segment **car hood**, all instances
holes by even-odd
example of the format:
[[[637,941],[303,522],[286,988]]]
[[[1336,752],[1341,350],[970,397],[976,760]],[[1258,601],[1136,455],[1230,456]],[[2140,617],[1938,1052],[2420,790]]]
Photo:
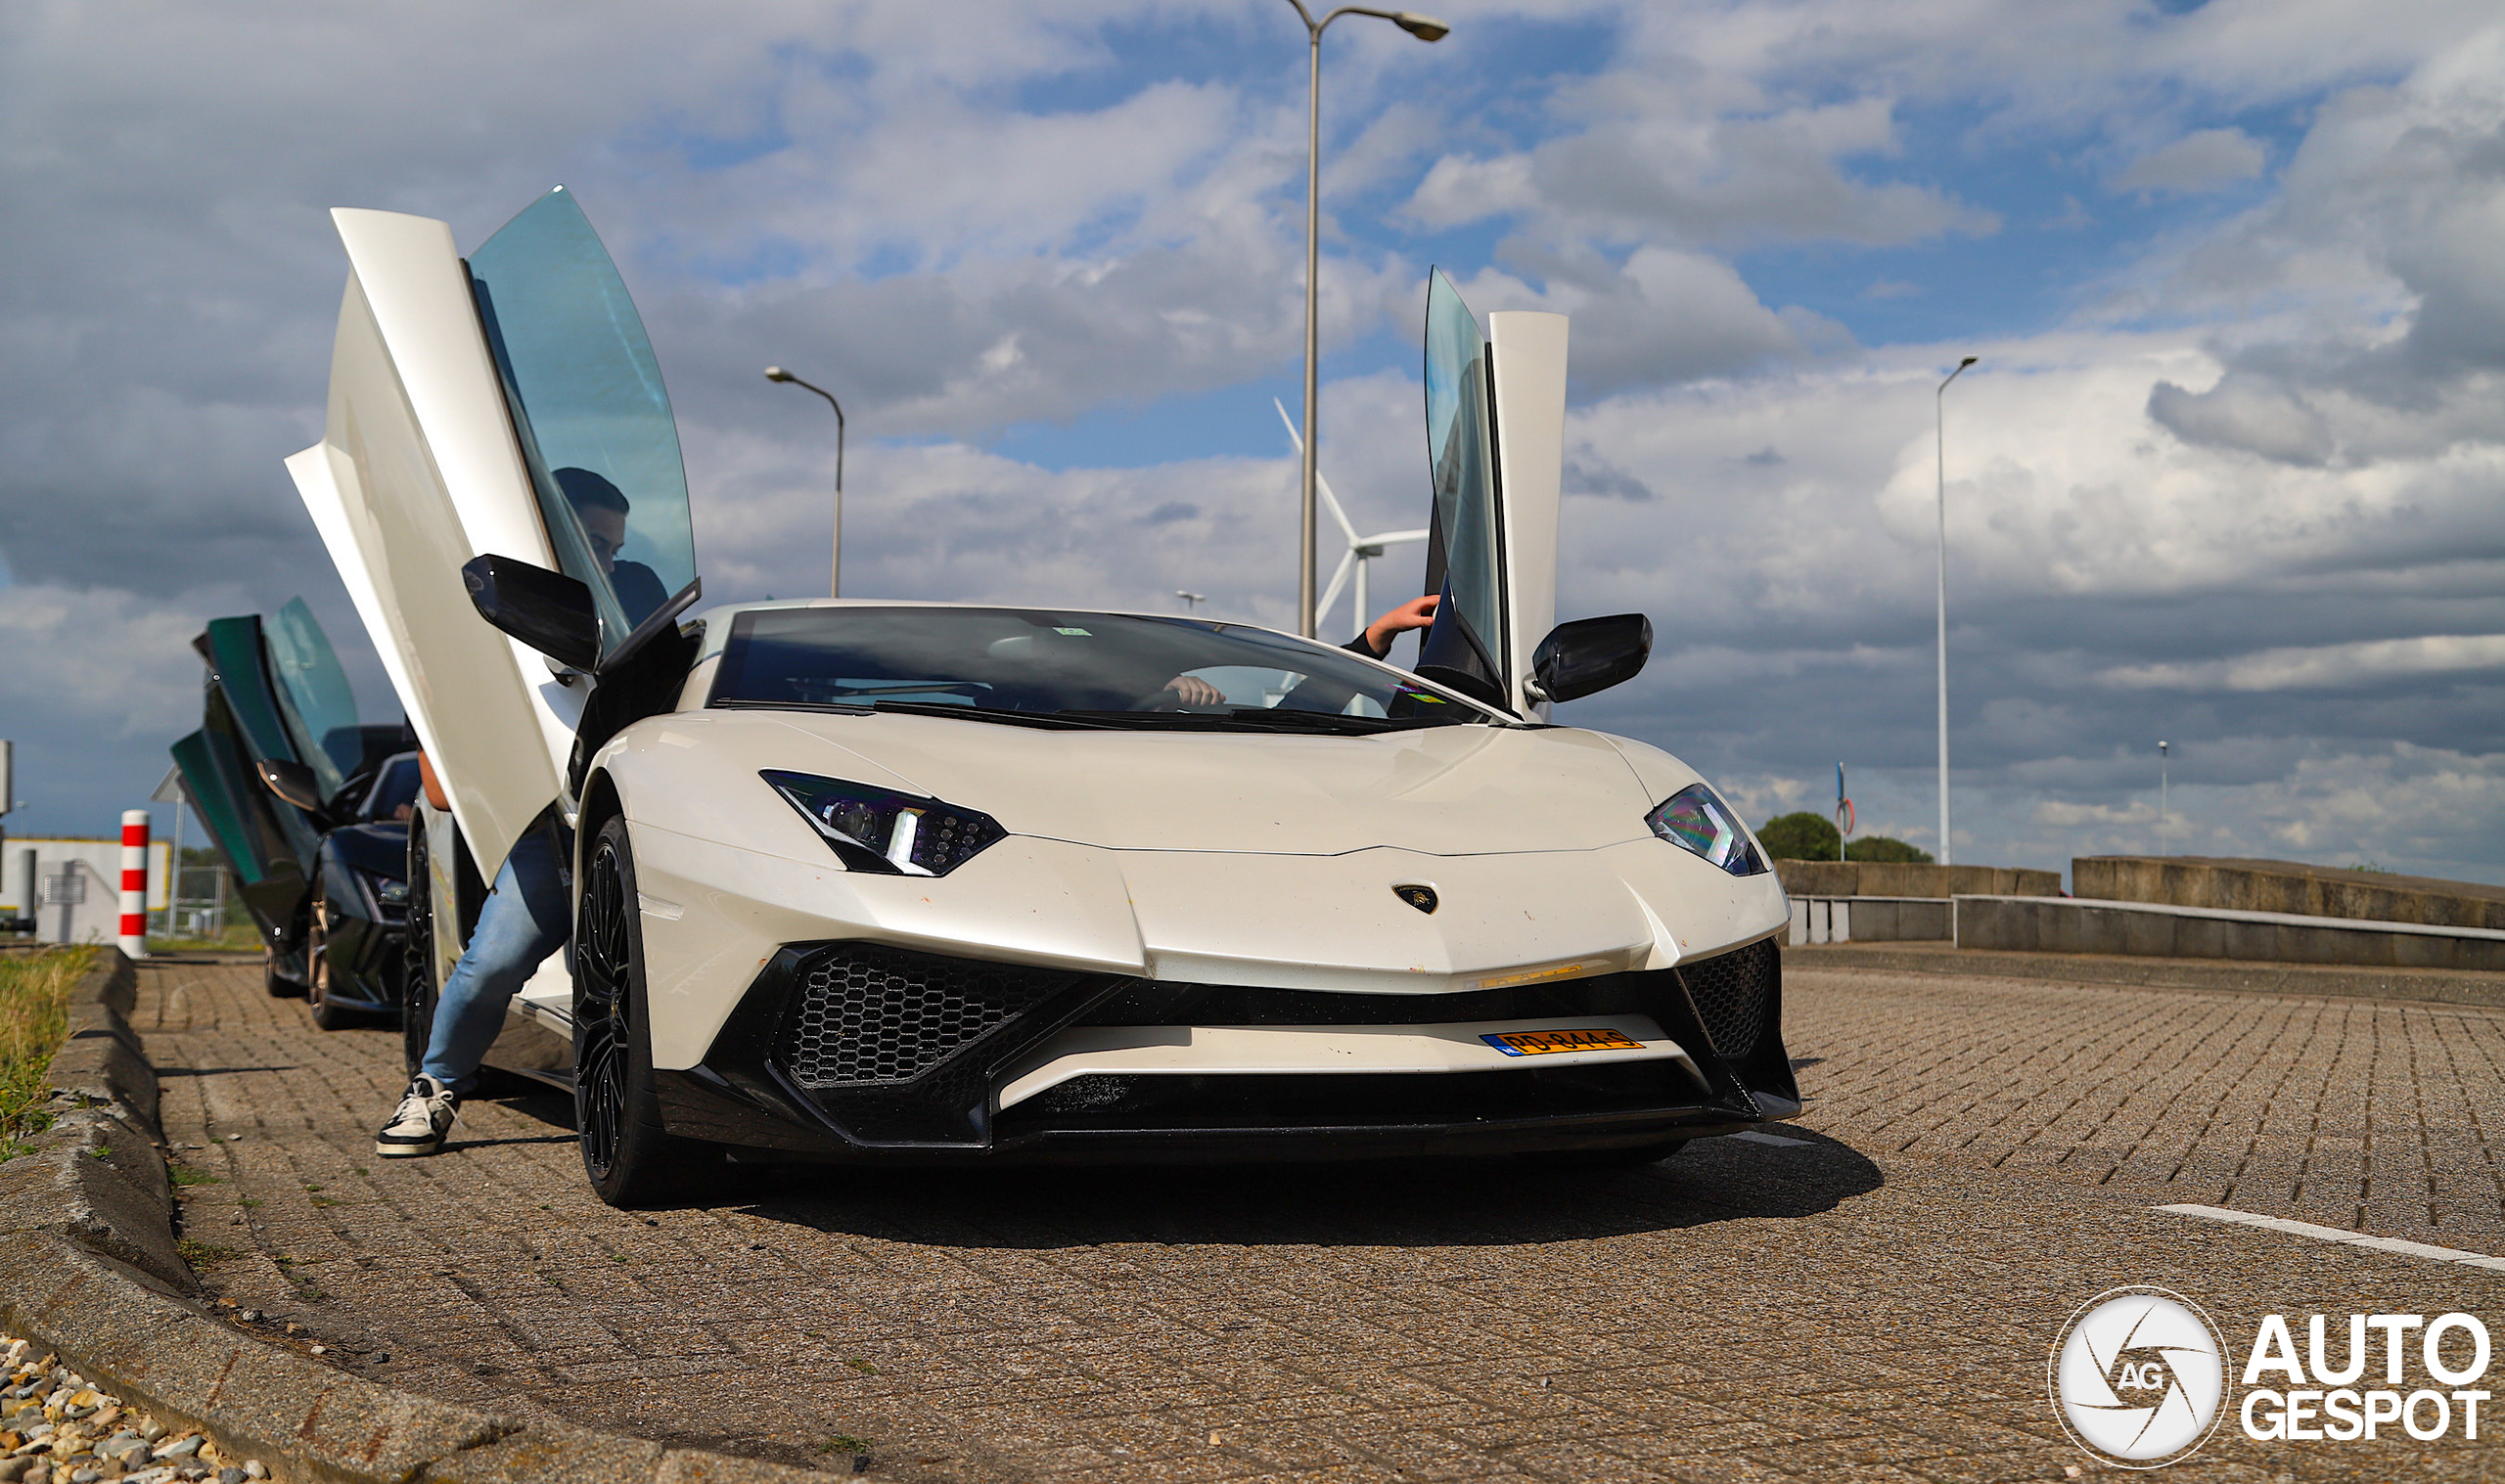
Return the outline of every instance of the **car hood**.
[[[1593,849],[1648,835],[1643,818],[1665,781],[1640,777],[1609,738],[1576,729],[1452,726],[1350,738],[1265,734],[1061,731],[901,714],[852,715],[708,710],[663,718],[660,743],[704,747],[733,769],[786,769],[902,789],[989,813],[1014,833],[1116,849],[1331,855],[1387,846],[1443,855]]]

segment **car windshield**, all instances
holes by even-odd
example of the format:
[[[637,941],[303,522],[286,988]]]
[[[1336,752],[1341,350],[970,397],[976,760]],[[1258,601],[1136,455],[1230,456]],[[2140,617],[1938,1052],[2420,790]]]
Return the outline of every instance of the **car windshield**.
[[[736,614],[708,700],[711,705],[925,711],[1028,724],[1204,730],[1377,731],[1489,721],[1488,713],[1408,677],[1363,662],[1349,653],[1253,627],[1195,619],[1015,608],[845,607],[751,609]]]

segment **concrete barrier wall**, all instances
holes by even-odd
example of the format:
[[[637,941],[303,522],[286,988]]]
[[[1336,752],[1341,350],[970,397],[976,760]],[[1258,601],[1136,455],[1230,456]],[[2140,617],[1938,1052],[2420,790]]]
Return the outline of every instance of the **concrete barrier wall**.
[[[2384,967],[2416,967],[2475,971],[2505,971],[2505,931],[2247,911],[2181,907],[2125,901],[1997,896],[1960,896],[1954,903],[1954,936],[1959,949],[2229,960]]]
[[[1948,900],[1926,898],[1814,898],[1795,896],[1791,901],[1792,919],[1788,944],[1918,941],[1944,942],[1952,937],[1952,906]]]
[[[2505,887],[2256,859],[2116,856],[2073,859],[2072,887],[2079,898],[2431,925],[2505,929]]]
[[[2055,872],[1994,867],[1820,861],[1779,860],[1774,863],[1785,891],[1795,897],[1875,897],[1945,899],[1959,895],[2059,896],[2062,877]]]

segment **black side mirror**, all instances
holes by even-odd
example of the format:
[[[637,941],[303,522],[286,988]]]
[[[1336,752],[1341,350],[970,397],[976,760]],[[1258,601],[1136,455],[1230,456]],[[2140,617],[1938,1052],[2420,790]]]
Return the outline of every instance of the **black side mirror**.
[[[585,672],[595,669],[600,659],[599,620],[590,588],[579,580],[510,557],[483,555],[463,565],[462,576],[476,608],[489,624],[558,662]]]
[[[1628,613],[1576,620],[1558,625],[1539,645],[1533,654],[1533,695],[1540,699],[1561,702],[1591,695],[1633,678],[1645,665],[1653,643],[1652,626],[1644,613]]]
[[[272,792],[285,801],[310,814],[321,816],[325,810],[316,776],[305,764],[271,758],[256,759],[256,767],[261,780]]]

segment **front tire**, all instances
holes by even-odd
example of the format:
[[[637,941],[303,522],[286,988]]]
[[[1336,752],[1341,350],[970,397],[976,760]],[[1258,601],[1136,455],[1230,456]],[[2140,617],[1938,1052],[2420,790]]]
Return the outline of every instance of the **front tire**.
[[[267,994],[274,999],[297,998],[306,994],[305,986],[287,976],[283,971],[281,959],[276,949],[264,946],[264,983]]]
[[[405,1070],[412,1080],[418,1075],[431,1040],[438,987],[434,959],[434,931],[431,867],[427,828],[423,819],[411,819],[408,864],[409,898],[404,923],[404,986],[400,1010]]]
[[[632,1209],[689,1193],[721,1158],[714,1147],[668,1135],[663,1128],[651,1061],[647,989],[632,854],[626,822],[619,816],[605,823],[586,853],[574,931],[575,1093],[578,1140],[586,1174],[596,1193],[610,1205]]]

